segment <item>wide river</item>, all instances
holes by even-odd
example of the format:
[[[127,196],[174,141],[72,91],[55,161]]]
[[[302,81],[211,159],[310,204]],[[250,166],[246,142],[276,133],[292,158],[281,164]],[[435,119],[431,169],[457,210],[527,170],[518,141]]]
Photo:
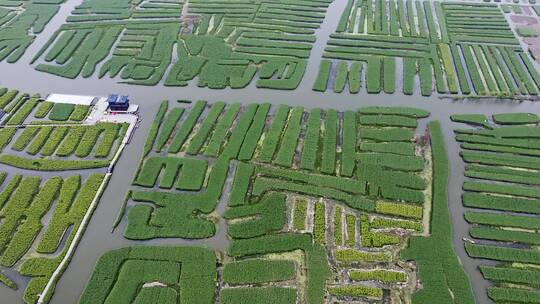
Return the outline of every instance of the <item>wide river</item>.
[[[30,93],[57,93],[100,96],[106,96],[111,93],[128,94],[133,103],[140,105],[142,122],[117,164],[112,178],[77,249],[74,257],[58,284],[51,303],[66,304],[76,303],[98,257],[112,249],[138,244],[200,244],[218,249],[225,249],[227,242],[224,232],[213,238],[201,241],[189,241],[178,239],[160,239],[143,242],[129,241],[122,236],[125,225],[125,218],[115,232],[111,233],[112,226],[140,159],[145,138],[160,101],[168,99],[173,102],[179,99],[236,102],[244,103],[265,102],[276,104],[301,105],[307,109],[315,107],[349,110],[372,105],[397,106],[413,106],[431,111],[431,119],[441,121],[444,130],[451,170],[449,185],[449,206],[452,219],[454,247],[471,281],[478,303],[489,303],[485,290],[487,283],[476,268],[481,261],[469,258],[465,253],[462,238],[468,236],[468,225],[463,218],[464,208],[461,203],[464,164],[459,155],[459,147],[453,139],[453,129],[459,125],[451,123],[449,116],[456,113],[478,113],[487,114],[513,112],[529,112],[540,114],[540,104],[528,101],[524,102],[488,100],[455,101],[441,98],[435,94],[431,97],[407,96],[400,93],[372,95],[362,92],[353,95],[346,92],[336,94],[332,92],[321,93],[310,90],[316,77],[321,56],[329,34],[333,33],[347,1],[335,0],[330,6],[323,24],[317,32],[317,39],[309,61],[306,73],[298,89],[291,91],[257,89],[253,82],[249,87],[239,90],[230,89],[214,90],[197,87],[194,83],[187,87],[167,87],[160,85],[153,87],[119,84],[117,79],[80,78],[71,80],[36,71],[29,63],[32,58],[48,39],[64,22],[69,13],[82,0],[69,0],[38,37],[23,57],[16,64],[0,63],[0,86],[11,88]],[[22,303],[22,285],[17,292],[0,285],[0,303]],[[420,126],[418,132],[424,132],[425,120]],[[398,82],[397,93],[401,86]]]

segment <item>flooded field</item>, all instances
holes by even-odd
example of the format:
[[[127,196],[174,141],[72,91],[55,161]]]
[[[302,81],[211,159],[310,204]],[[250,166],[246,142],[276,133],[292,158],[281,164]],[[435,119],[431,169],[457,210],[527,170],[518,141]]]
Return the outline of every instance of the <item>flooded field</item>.
[[[111,93],[129,95],[132,103],[139,105],[140,124],[114,167],[114,172],[67,269],[58,282],[51,303],[67,304],[76,303],[81,295],[99,257],[111,250],[134,245],[180,245],[193,246],[198,245],[217,250],[224,250],[230,245],[224,219],[218,225],[218,232],[212,237],[200,240],[190,240],[178,238],[156,238],[144,241],[127,240],[123,235],[128,222],[125,215],[117,228],[113,227],[128,189],[140,189],[131,185],[141,160],[146,137],[162,100],[169,100],[174,107],[193,106],[177,102],[177,100],[204,100],[210,103],[221,101],[228,103],[238,102],[245,106],[254,103],[271,103],[273,112],[279,104],[304,107],[306,111],[317,108],[341,111],[354,110],[368,106],[402,106],[419,108],[430,112],[429,120],[436,120],[441,123],[450,169],[448,189],[452,230],[453,246],[469,278],[477,303],[491,303],[485,291],[491,283],[484,279],[477,266],[487,263],[483,260],[470,258],[466,253],[463,239],[469,237],[470,224],[465,221],[463,215],[467,209],[461,202],[462,188],[464,181],[465,164],[460,156],[460,147],[454,138],[454,129],[464,127],[451,121],[450,116],[454,114],[485,114],[529,112],[540,115],[540,106],[535,96],[518,100],[500,99],[490,97],[454,99],[435,92],[430,96],[421,96],[420,91],[410,96],[402,93],[401,63],[397,62],[397,87],[395,93],[368,94],[364,86],[358,94],[351,94],[346,90],[339,94],[331,91],[317,92],[311,89],[318,76],[321,59],[330,36],[335,30],[348,3],[344,0],[336,0],[329,5],[324,19],[315,33],[317,38],[306,62],[305,75],[295,90],[281,90],[257,88],[254,80],[242,89],[213,89],[196,86],[196,80],[190,80],[188,86],[180,87],[164,86],[164,79],[155,86],[122,84],[120,77],[111,79],[106,76],[100,79],[95,74],[86,78],[67,79],[36,70],[31,60],[81,1],[71,0],[61,6],[60,10],[17,63],[0,62],[0,86],[27,92],[39,93],[43,96],[52,93],[98,96],[107,96]],[[0,303],[23,303],[22,296],[27,279],[10,270],[5,273],[19,285],[17,292],[0,284]],[[425,134],[427,120],[419,120],[416,134]],[[534,24],[522,18],[511,18],[517,23],[526,23],[538,30],[538,17]],[[1,171],[12,174],[22,170],[0,164]],[[217,203],[216,211],[221,214],[226,208],[225,197]],[[533,52],[537,52],[537,38],[530,38],[524,42],[530,44]],[[46,178],[60,175],[53,172],[41,172],[40,176]],[[232,175],[226,179],[225,192],[231,187]],[[330,84],[334,83],[335,74],[330,76]],[[93,171],[104,173],[105,169],[101,168]]]

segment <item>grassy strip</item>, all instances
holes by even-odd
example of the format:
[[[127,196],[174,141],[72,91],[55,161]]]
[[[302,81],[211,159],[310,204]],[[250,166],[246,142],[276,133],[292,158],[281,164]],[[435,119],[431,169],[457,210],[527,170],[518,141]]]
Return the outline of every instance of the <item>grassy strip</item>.
[[[275,115],[271,126],[266,134],[259,156],[259,160],[263,162],[270,162],[277,148],[282,131],[286,124],[288,116],[289,110],[289,106],[285,105],[280,105],[278,109],[277,114]]]
[[[225,106],[225,102],[217,102],[212,105],[208,114],[200,126],[200,127],[196,134],[192,137],[186,150],[186,153],[194,155],[198,153],[201,149],[207,140],[210,134],[214,128],[219,117]]]
[[[318,75],[312,89],[315,91],[323,92],[326,91],[328,83],[330,76],[332,64],[332,61],[328,59],[322,59],[320,65]]]
[[[540,122],[538,115],[530,113],[504,113],[500,114],[493,114],[493,120],[498,124],[508,125],[519,124],[535,124]]]
[[[298,199],[295,203],[294,208],[293,225],[294,229],[299,230],[304,230],[305,228],[306,217],[307,211],[307,201],[302,199]]]
[[[499,282],[503,282],[521,284],[530,284],[536,286],[540,285],[540,271],[536,269],[532,268],[528,269],[522,269],[503,266],[498,267],[482,265],[479,267],[485,279]]]
[[[132,193],[132,190],[128,190],[128,191],[125,196],[120,209],[117,215],[113,224],[112,232],[115,230],[120,223],[125,213],[125,212],[127,205]]]
[[[337,246],[342,246],[343,242],[342,223],[342,208],[339,206],[335,206],[334,213],[333,222],[333,227],[334,225],[333,233],[336,247]]]
[[[464,215],[465,219],[470,223],[497,226],[511,227],[518,228],[536,230],[540,230],[540,219],[532,217],[526,216],[522,216],[507,214],[492,213],[484,212],[480,212],[466,211]]]
[[[85,105],[75,105],[75,107],[73,111],[69,117],[69,120],[74,121],[81,121],[85,119],[88,114],[90,107]]]
[[[533,249],[528,249],[510,248],[487,245],[475,244],[470,243],[466,243],[465,248],[469,256],[477,258],[487,259],[508,262],[527,263],[536,264],[540,264],[540,251]]]
[[[50,112],[49,117],[50,120],[57,121],[64,121],[68,120],[75,108],[75,105],[71,104],[69,104],[55,103],[55,104]]]
[[[237,116],[240,109],[240,103],[236,103],[231,105],[223,115],[219,121],[211,138],[205,150],[205,155],[216,157],[218,156],[223,142],[226,140],[226,136],[228,133],[233,123]]]
[[[238,160],[251,160],[256,149],[258,145],[258,142],[263,132],[265,126],[267,114],[270,109],[270,103],[265,103],[258,106],[257,110],[254,117],[253,116],[253,121],[246,134],[242,146],[238,155]]]
[[[143,150],[143,158],[152,150],[156,137],[159,131],[160,126],[164,116],[167,111],[168,106],[168,102],[169,101],[165,100],[161,102],[159,109],[153,121],[145,142]]]
[[[419,275],[423,285],[423,289],[415,293],[412,298],[412,303],[474,303],[474,299],[468,279],[453,250],[452,243],[451,223],[448,208],[447,186],[448,182],[448,160],[446,154],[442,130],[439,122],[430,122],[429,127],[433,157],[433,182],[432,223],[438,223],[431,226],[431,237],[413,237],[409,239],[408,247],[401,252],[401,258],[407,260],[415,260],[419,269]]]
[[[183,303],[205,304],[213,303],[214,299],[216,274],[216,257],[213,251],[203,248],[193,247],[139,246],[137,247],[128,247],[107,252],[99,259],[80,299],[79,303],[83,304],[112,302],[117,303],[124,301],[126,297],[139,299],[143,298],[144,291],[140,291],[136,287],[148,282],[159,281],[171,287],[165,289],[182,289],[181,295],[175,294],[173,298],[173,302],[177,300]],[[164,301],[154,298],[147,297],[145,303],[157,301],[161,303],[168,303],[171,297]],[[161,288],[145,288],[149,290],[163,289]]]
[[[156,152],[160,152],[169,139],[177,124],[184,112],[185,108],[173,108],[166,116],[162,126],[159,135],[156,140]],[[161,118],[163,116],[160,112]],[[159,119],[159,120],[161,124],[161,119]]]
[[[335,257],[338,262],[343,265],[348,265],[365,262],[371,263],[376,262],[390,262],[392,259],[392,255],[388,252],[370,252],[360,251],[353,249],[336,249]]]
[[[356,243],[356,219],[355,215],[347,214],[345,220],[346,225],[347,237],[345,244],[349,247],[354,247]]]
[[[292,279],[295,275],[295,264],[291,261],[273,260],[255,259],[230,263],[225,265],[222,276],[223,282],[236,285],[255,284],[278,281],[283,281]]]
[[[77,170],[105,167],[109,165],[109,160],[66,160],[44,159],[39,159],[25,158],[13,155],[0,155],[0,163],[14,167],[28,170],[43,171],[54,171]]]
[[[361,270],[355,271],[349,271],[349,278],[354,281],[379,281],[385,283],[385,284],[401,282],[407,282],[407,275],[405,272],[397,271],[382,269],[375,269],[377,270],[359,271]]]
[[[334,287],[329,287],[329,293],[334,296],[341,297],[367,297],[376,299],[381,300],[383,296],[383,291],[381,288],[371,287],[359,285],[346,285],[348,286]]]
[[[313,233],[315,241],[322,245],[326,243],[325,231],[326,233],[326,211],[325,204],[323,203],[319,203],[319,202],[315,204],[314,219],[314,229]]]
[[[354,170],[356,166],[356,152],[357,130],[357,125],[356,114],[352,111],[345,111],[343,115],[342,136],[341,162],[340,165],[340,176],[351,177],[353,174]]]
[[[319,145],[321,124],[321,108],[315,108],[310,111],[309,117],[307,123],[307,129],[306,133],[304,137],[302,153],[301,157],[300,168],[313,171],[315,168],[317,161],[317,153]]]
[[[430,112],[425,110],[409,107],[392,107],[372,106],[367,107],[363,107],[357,111],[361,114],[388,115],[395,115],[408,117],[415,118],[425,118],[429,116]]]
[[[17,284],[12,280],[4,274],[2,273],[0,273],[0,283],[1,283],[10,288],[14,290],[17,290],[18,288]]]
[[[183,122],[182,125],[176,134],[171,143],[168,150],[169,153],[178,153],[182,147],[184,143],[195,126],[201,114],[206,106],[206,102],[201,100],[195,104],[186,118]]]
[[[296,289],[292,288],[272,286],[270,287],[254,287],[244,288],[222,289],[220,297],[220,302],[223,304],[260,304],[267,303],[270,298],[273,303],[290,304],[295,304],[297,296]]]
[[[331,109],[327,111],[324,123],[323,143],[322,151],[321,168],[321,172],[327,174],[334,174],[335,172],[336,155],[337,145],[337,140],[338,116],[337,111]]]
[[[301,125],[304,111],[303,107],[295,107],[291,112],[290,116],[287,123],[287,127],[283,134],[279,150],[273,163],[285,167],[290,167],[294,159],[295,154],[302,126]]]
[[[26,101],[18,108],[16,112],[15,112],[10,116],[8,121],[7,121],[6,125],[19,125],[23,123],[30,114],[34,108],[36,105],[37,107],[39,97],[32,97],[32,98]]]

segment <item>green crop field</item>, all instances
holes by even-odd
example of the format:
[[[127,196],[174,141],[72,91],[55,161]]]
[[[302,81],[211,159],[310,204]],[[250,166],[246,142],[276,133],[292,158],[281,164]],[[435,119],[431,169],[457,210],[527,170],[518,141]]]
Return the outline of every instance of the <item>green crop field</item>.
[[[332,109],[293,107],[284,105],[256,104],[242,105],[197,101],[187,108],[173,107],[164,100],[149,131],[140,165],[128,194],[126,208],[122,208],[125,238],[133,240],[150,240],[164,238],[180,238],[194,241],[213,238],[220,232],[218,222],[225,220],[229,244],[225,251],[212,251],[194,247],[129,247],[107,253],[99,260],[81,298],[81,303],[108,303],[121,295],[138,303],[152,295],[171,302],[208,303],[275,303],[332,303],[349,300],[379,301],[393,297],[413,297],[415,303],[422,303],[422,299],[451,304],[449,292],[456,294],[462,303],[473,303],[468,281],[453,255],[449,230],[439,230],[431,243],[440,248],[441,264],[430,264],[418,253],[417,242],[425,239],[424,223],[431,215],[422,213],[426,204],[438,220],[447,220],[445,193],[446,164],[438,128],[430,128],[430,134],[438,141],[429,146],[428,135],[416,134],[418,120],[428,119],[429,111],[405,107],[367,107],[354,111],[339,112]],[[190,279],[190,268],[203,267],[200,263],[208,263],[203,272]],[[421,298],[413,279],[419,276],[424,285]],[[432,171],[437,177],[437,186],[431,187]],[[400,256],[401,248],[410,246],[409,254]],[[218,204],[226,204],[225,213],[217,212]],[[441,266],[451,266],[453,271],[440,271]],[[185,252],[182,258],[175,258],[173,252]],[[437,286],[440,280],[449,281],[447,286]],[[419,263],[419,269],[410,265],[413,260]],[[201,250],[201,257],[188,252]],[[410,245],[408,241],[410,235],[416,235]],[[181,280],[170,280],[180,274]]]
[[[112,77],[131,84],[155,85],[163,79],[166,86],[185,86],[194,79],[199,87],[220,88],[243,88],[250,84],[254,78],[257,87],[280,89],[296,89],[304,74],[311,49],[316,39],[315,32],[324,19],[330,0],[304,1],[293,2],[287,1],[236,1],[230,5],[222,1],[190,1],[185,3],[181,0],[162,1],[156,0],[145,1],[117,0],[111,1],[85,0],[76,7],[63,25],[35,57],[37,70],[68,78],[89,77],[95,74],[101,77]]]
[[[466,180],[463,185],[463,204],[470,210],[465,213],[465,218],[472,226],[469,231],[470,236],[477,242],[466,242],[465,247],[469,256],[474,258],[497,261],[499,263],[481,263],[480,270],[485,279],[491,281],[492,285],[487,290],[488,297],[497,302],[536,303],[540,295],[539,285],[540,273],[537,266],[540,262],[539,237],[540,221],[538,217],[540,213],[539,205],[538,170],[532,166],[539,161],[540,136],[537,115],[530,113],[494,114],[491,121],[484,114],[467,120],[465,115],[452,116],[452,120],[471,125],[481,125],[481,128],[471,129],[460,128],[455,130],[456,138],[461,144],[461,156],[467,164],[465,172]]]
[[[0,304],[443,304],[540,304],[540,107],[540,0],[0,0]]]
[[[41,33],[52,18],[56,15],[60,8],[61,4],[65,2],[64,0],[50,0],[46,1],[40,0],[6,0],[0,2],[0,61],[6,60],[11,63],[15,62],[21,58],[26,50],[32,43],[37,35]]]
[[[349,0],[334,34],[331,35],[323,56],[314,90],[321,91],[333,88],[334,92],[341,92],[348,83],[349,93],[357,93],[362,85],[368,93],[394,93],[400,83],[403,93],[408,95],[417,94],[428,96],[435,91],[440,94],[493,96],[502,97],[539,95],[540,76],[531,59],[522,48],[506,20],[502,8],[494,4],[478,2],[474,3],[466,2],[403,0]],[[328,81],[330,73],[336,73],[334,82]],[[400,75],[403,81],[395,81]]]
[[[60,277],[52,274],[58,269],[60,276],[66,267],[59,268],[63,259],[72,255],[68,252],[71,245],[76,245],[76,233],[83,224],[83,220],[103,183],[107,180],[106,170],[126,131],[127,125],[118,123],[100,122],[93,124],[80,124],[89,111],[89,106],[76,106],[43,102],[38,95],[23,94],[13,90],[1,89],[0,98],[2,110],[6,112],[0,123],[0,262],[2,270],[17,271],[28,283],[20,287],[10,274],[1,273],[0,282],[13,290],[23,286],[21,302],[35,303],[51,279],[52,287],[44,296],[45,302],[49,300]]]

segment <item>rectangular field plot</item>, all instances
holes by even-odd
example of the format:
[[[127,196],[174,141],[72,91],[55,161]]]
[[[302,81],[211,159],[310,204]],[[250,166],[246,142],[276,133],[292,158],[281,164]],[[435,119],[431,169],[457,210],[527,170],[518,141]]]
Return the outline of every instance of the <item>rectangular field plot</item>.
[[[0,89],[0,108],[3,114],[0,118],[0,268],[2,275],[0,282],[10,288],[22,290],[24,303],[49,303],[57,282],[69,263],[86,225],[112,172],[113,155],[119,153],[128,129],[128,123],[108,123],[106,114],[92,121],[85,120],[93,106],[54,104],[45,101],[38,95],[31,96],[14,90]],[[115,116],[115,121],[121,121],[120,116]]]
[[[26,50],[32,43],[37,35],[41,33],[49,22],[57,13],[61,4],[66,0],[51,0],[47,1],[35,0],[6,0],[0,2],[0,61],[6,60],[11,63],[16,62],[23,55]]]
[[[350,0],[336,30],[328,42],[313,89],[319,91],[331,89],[338,93],[346,89],[351,93],[357,93],[363,86],[368,93],[393,93],[399,89],[409,95],[418,93],[428,97],[435,91],[440,94],[450,94],[506,97],[538,95],[540,76],[529,55],[523,51],[506,20],[499,6],[487,3],[389,0]]]
[[[461,144],[461,157],[467,163],[465,173],[466,179],[463,185],[463,205],[468,208],[464,218],[472,225],[468,233],[475,242],[466,242],[465,246],[469,257],[492,260],[500,262],[496,266],[492,263],[480,266],[480,270],[486,280],[491,281],[493,285],[487,289],[488,296],[497,303],[502,302],[536,303],[540,295],[538,287],[540,255],[538,248],[540,241],[540,190],[539,186],[540,138],[539,116],[528,113],[495,114],[491,119],[481,115],[453,115],[452,120],[478,126],[473,129],[455,129],[456,138]]]
[[[215,297],[194,302],[199,303],[332,303],[347,301],[386,301],[395,296],[409,298],[416,290],[415,278],[418,274],[410,262],[417,258],[412,254],[402,261],[398,255],[412,234],[421,239],[427,234],[422,220],[428,221],[429,213],[424,214],[424,207],[432,196],[431,148],[427,136],[416,130],[419,120],[428,118],[429,112],[413,108],[366,107],[358,110],[341,112],[331,109],[292,107],[286,105],[209,103],[200,100],[185,108],[173,107],[165,100],[160,106],[146,141],[140,166],[126,200],[124,236],[135,241],[164,238],[181,238],[203,243],[209,238],[218,237],[221,219],[227,225],[226,236],[229,241],[226,249],[216,249],[217,270],[221,275],[211,290],[219,289]],[[428,295],[444,289],[444,295],[433,300],[444,299],[460,287],[452,284],[435,286],[424,281],[455,280],[452,273],[421,277]],[[107,262],[98,265],[82,298],[91,302],[93,290]],[[116,291],[107,287],[108,293],[94,303],[107,303]],[[152,292],[145,289],[147,279],[133,297]],[[120,276],[113,285],[123,286],[129,282]],[[165,276],[157,281],[174,290],[173,283],[167,283]],[[448,245],[451,251],[451,242],[442,237],[437,246]],[[422,272],[431,271],[429,265],[422,264]],[[171,300],[182,296],[171,292]],[[136,265],[142,270],[147,262]],[[463,299],[468,300],[466,288]],[[459,284],[468,285],[466,279]]]
[[[157,85],[163,78],[165,86],[186,86],[190,82],[196,82],[199,87],[220,88],[244,88],[255,78],[257,87],[280,89],[295,89],[303,77],[312,46],[316,39],[315,32],[324,19],[330,0],[302,1],[243,1],[225,2],[217,0],[207,1],[194,0],[185,3],[181,0],[162,1],[152,0],[142,1],[120,0],[105,3],[100,0],[86,0],[72,12],[65,23],[35,58],[39,60],[37,70],[68,78],[89,77],[96,74],[100,77],[119,77],[123,82],[146,85]]]

